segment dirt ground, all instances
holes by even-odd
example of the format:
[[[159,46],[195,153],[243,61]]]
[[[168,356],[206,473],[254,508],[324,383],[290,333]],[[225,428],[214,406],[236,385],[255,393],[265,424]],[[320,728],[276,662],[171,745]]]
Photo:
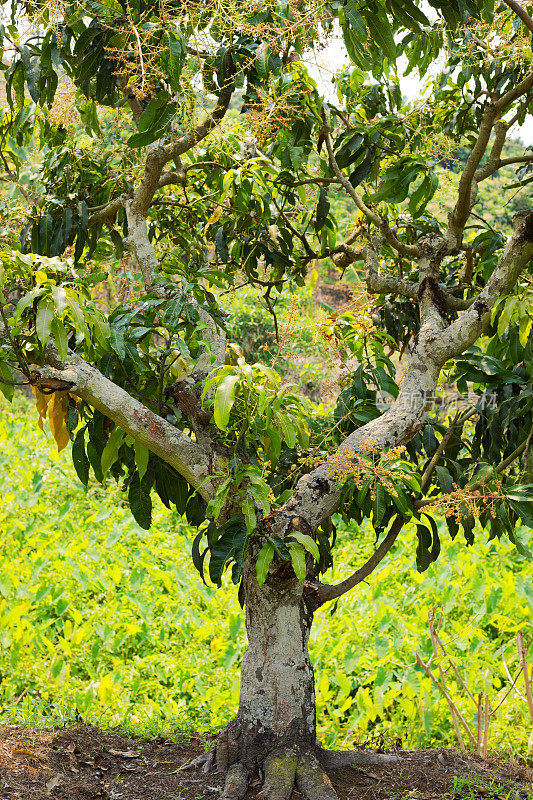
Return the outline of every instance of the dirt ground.
[[[153,741],[107,732],[88,726],[77,726],[66,729],[40,730],[18,726],[0,727],[0,800],[160,800],[213,800],[219,796],[222,780],[217,774],[205,775],[199,770],[184,771],[180,768],[205,750],[210,741],[199,736],[175,741],[161,738]],[[332,774],[332,780],[341,800],[411,800],[437,800],[441,798],[491,798],[505,800],[533,800],[533,769],[496,758],[484,761],[476,756],[443,749],[405,752],[399,765],[361,769],[347,768]],[[257,781],[250,789],[248,798],[254,800],[261,789]],[[296,791],[292,800],[303,800]]]

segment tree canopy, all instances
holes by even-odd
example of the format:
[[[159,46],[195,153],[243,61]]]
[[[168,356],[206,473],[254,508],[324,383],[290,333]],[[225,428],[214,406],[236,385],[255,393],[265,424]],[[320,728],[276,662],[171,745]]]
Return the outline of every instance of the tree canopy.
[[[63,2],[15,2],[2,30],[6,100],[1,119],[6,228],[2,273],[0,378],[7,397],[20,380],[35,388],[41,421],[48,415],[59,447],[70,442],[77,474],[84,483],[110,475],[124,483],[133,515],[141,526],[149,527],[153,495],[177,507],[198,530],[192,550],[195,567],[217,584],[228,566],[246,604],[258,603],[290,578],[310,611],[354,588],[385,556],[407,522],[416,523],[418,569],[423,570],[440,555],[438,515],[444,515],[450,534],[474,542],[477,519],[493,538],[506,534],[526,556],[516,527],[533,525],[531,466],[533,337],[530,311],[533,246],[533,210],[517,213],[510,236],[475,213],[479,187],[505,166],[517,168],[513,187],[522,192],[533,180],[533,149],[516,145],[510,157],[503,150],[510,130],[530,117],[533,100],[532,17],[516,0],[415,3],[411,0],[295,2]],[[281,379],[275,363],[246,363],[237,344],[228,340],[224,293],[246,285],[258,286],[270,310],[276,295],[293,292],[322,261],[352,272],[354,294],[350,309],[323,322],[336,351],[356,359],[331,410],[316,407]],[[325,585],[318,577],[331,566],[335,511],[357,524],[369,518],[376,532],[376,553],[340,585]],[[333,35],[343,39],[348,62],[324,98],[307,65]],[[427,209],[439,186],[442,166],[460,170],[453,210],[444,220]],[[93,288],[119,269],[129,270],[125,296],[104,310]],[[456,415],[442,413],[442,381],[472,398]],[[412,72],[428,85],[419,98],[407,99],[402,92],[402,76]],[[296,306],[292,302],[280,343],[288,347]],[[252,564],[254,580],[242,580],[246,564]]]

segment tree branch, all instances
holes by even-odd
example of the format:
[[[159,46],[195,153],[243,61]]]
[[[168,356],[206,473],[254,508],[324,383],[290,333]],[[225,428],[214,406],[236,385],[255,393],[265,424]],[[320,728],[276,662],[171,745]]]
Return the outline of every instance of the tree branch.
[[[533,72],[527,75],[515,88],[510,90],[496,101],[495,102],[493,107],[500,115],[507,110],[514,101],[520,97],[530,92],[533,87]]]
[[[504,0],[504,2],[521,20],[524,23],[531,33],[533,33],[533,19],[529,15],[525,9],[520,4],[517,0]]]
[[[381,275],[378,253],[370,244],[366,251],[366,284],[369,292],[376,294],[390,294],[403,296],[415,300],[419,299],[420,284],[416,282],[391,275]],[[448,310],[463,310],[469,307],[472,303],[471,299],[458,298],[453,295],[443,286],[439,286]]]
[[[517,214],[514,219],[514,232],[510,238],[499,262],[483,289],[469,308],[444,330],[435,345],[435,357],[442,364],[458,355],[472,345],[488,326],[490,319],[490,313],[497,301],[512,289],[522,269],[533,257],[533,211],[524,211]]]
[[[506,122],[500,119],[494,123],[494,140],[487,162],[476,170],[474,177],[474,181],[478,183],[490,176],[501,166],[500,158],[506,138],[509,126]]]
[[[328,153],[330,164],[338,180],[359,209],[367,218],[371,222],[380,230],[388,244],[399,253],[416,257],[420,255],[420,251],[417,245],[411,245],[405,244],[398,239],[390,228],[387,221],[366,205],[362,199],[342,172],[338,165],[334,155],[333,148],[329,126],[325,126],[325,141]]]
[[[385,538],[365,564],[340,583],[335,585],[325,584],[319,582],[315,585],[318,591],[318,598],[321,605],[344,595],[364,580],[373,572],[389,551],[396,540],[406,521],[401,516],[397,516]]]
[[[525,154],[522,156],[511,157],[503,159],[500,159],[498,168],[504,167],[509,165],[518,164],[524,164],[533,162],[533,153],[529,154]]]
[[[101,222],[113,220],[120,209],[124,206],[126,199],[126,195],[121,195],[108,203],[100,207],[95,209],[89,218],[88,223],[88,227],[90,227]]]
[[[54,387],[54,381],[60,381],[71,385],[65,387],[71,393],[79,397],[113,421],[124,431],[172,466],[208,501],[214,496],[215,488],[212,477],[212,463],[206,452],[195,442],[164,419],[153,412],[74,353],[70,352],[62,368],[48,364],[35,370],[39,377],[31,382],[39,388]]]
[[[514,232],[498,265],[484,288],[470,308],[462,313],[456,321],[447,326],[440,313],[432,313],[429,307],[423,315],[416,343],[412,351],[398,396],[389,409],[382,415],[357,429],[344,440],[330,460],[300,478],[292,495],[281,510],[304,519],[313,531],[337,510],[341,501],[342,480],[358,460],[358,454],[364,451],[380,452],[407,442],[421,429],[433,402],[441,368],[449,360],[467,349],[484,331],[490,321],[490,311],[499,298],[506,295],[513,286],[521,269],[533,256],[533,212],[522,212],[515,216]]]
[[[478,413],[475,407],[460,417],[458,416],[452,421],[424,472],[421,479],[421,491],[423,492],[429,483],[432,475],[447,445],[457,428],[461,428],[468,419]]]
[[[217,101],[215,108],[203,121],[165,148],[169,160],[181,155],[189,150],[197,144],[209,134],[221,121],[224,117],[226,113],[230,103],[233,91],[233,84],[222,89]]]
[[[448,236],[449,242],[449,249],[452,251],[460,246],[465,226],[477,196],[476,172],[487,148],[497,116],[494,106],[490,105],[485,108],[481,122],[478,137],[466,163],[459,182],[458,197],[454,210],[449,216]]]

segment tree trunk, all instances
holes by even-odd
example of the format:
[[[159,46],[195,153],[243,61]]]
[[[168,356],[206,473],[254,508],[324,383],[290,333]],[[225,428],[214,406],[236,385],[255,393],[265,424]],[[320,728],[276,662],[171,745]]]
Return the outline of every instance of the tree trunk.
[[[256,579],[255,559],[248,557],[244,572],[244,584],[246,604],[246,625],[249,644],[242,662],[240,700],[237,718],[244,741],[250,746],[256,744],[268,749],[294,743],[314,745],[316,740],[316,721],[314,675],[308,652],[308,644],[313,615],[305,600],[304,585],[295,578],[291,565],[283,562],[272,563],[266,582],[260,587]]]
[[[398,756],[361,751],[326,751],[316,742],[316,717],[314,675],[308,652],[308,644],[314,609],[318,607],[317,599],[309,585],[296,579],[291,564],[274,557],[264,584],[259,586],[256,575],[256,559],[262,543],[252,541],[243,570],[248,646],[242,662],[240,700],[237,716],[221,733],[212,750],[189,763],[188,769],[202,765],[205,772],[214,768],[227,774],[221,800],[244,800],[251,776],[260,772],[263,786],[260,796],[261,800],[290,800],[293,788],[297,787],[307,800],[339,800],[326,772],[348,765],[380,765],[398,761]],[[314,578],[311,567],[307,575]]]

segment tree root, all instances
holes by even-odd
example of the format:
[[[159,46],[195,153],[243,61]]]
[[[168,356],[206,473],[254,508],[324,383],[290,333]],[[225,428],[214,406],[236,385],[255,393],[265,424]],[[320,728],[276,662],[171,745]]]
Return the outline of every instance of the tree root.
[[[328,772],[347,766],[369,766],[394,764],[402,760],[400,755],[383,754],[361,750],[345,751],[329,751],[321,747],[298,743],[288,744],[265,752],[255,743],[247,747],[240,739],[239,730],[233,725],[229,725],[221,734],[213,748],[187,764],[180,769],[191,769],[201,767],[204,773],[214,770],[226,773],[221,800],[244,800],[250,779],[258,771],[263,774],[263,787],[259,797],[263,800],[290,800],[293,789],[297,787],[307,800],[339,800],[328,776]]]
[[[298,761],[297,776],[297,786],[300,792],[309,800],[338,800],[338,797],[333,787],[329,778],[321,766],[316,756],[311,752],[306,752],[301,755]]]
[[[290,748],[284,748],[271,752],[266,758],[264,764],[264,782],[260,797],[266,800],[289,800],[294,786],[299,759],[296,749]]]
[[[247,792],[249,779],[249,771],[242,763],[238,762],[229,767],[226,777],[224,788],[221,796],[221,800],[242,800]]]
[[[377,753],[364,750],[338,751],[330,751],[323,748],[318,748],[316,754],[319,761],[323,769],[327,772],[347,766],[363,766],[386,765],[395,763],[401,760],[401,756],[392,754]]]

